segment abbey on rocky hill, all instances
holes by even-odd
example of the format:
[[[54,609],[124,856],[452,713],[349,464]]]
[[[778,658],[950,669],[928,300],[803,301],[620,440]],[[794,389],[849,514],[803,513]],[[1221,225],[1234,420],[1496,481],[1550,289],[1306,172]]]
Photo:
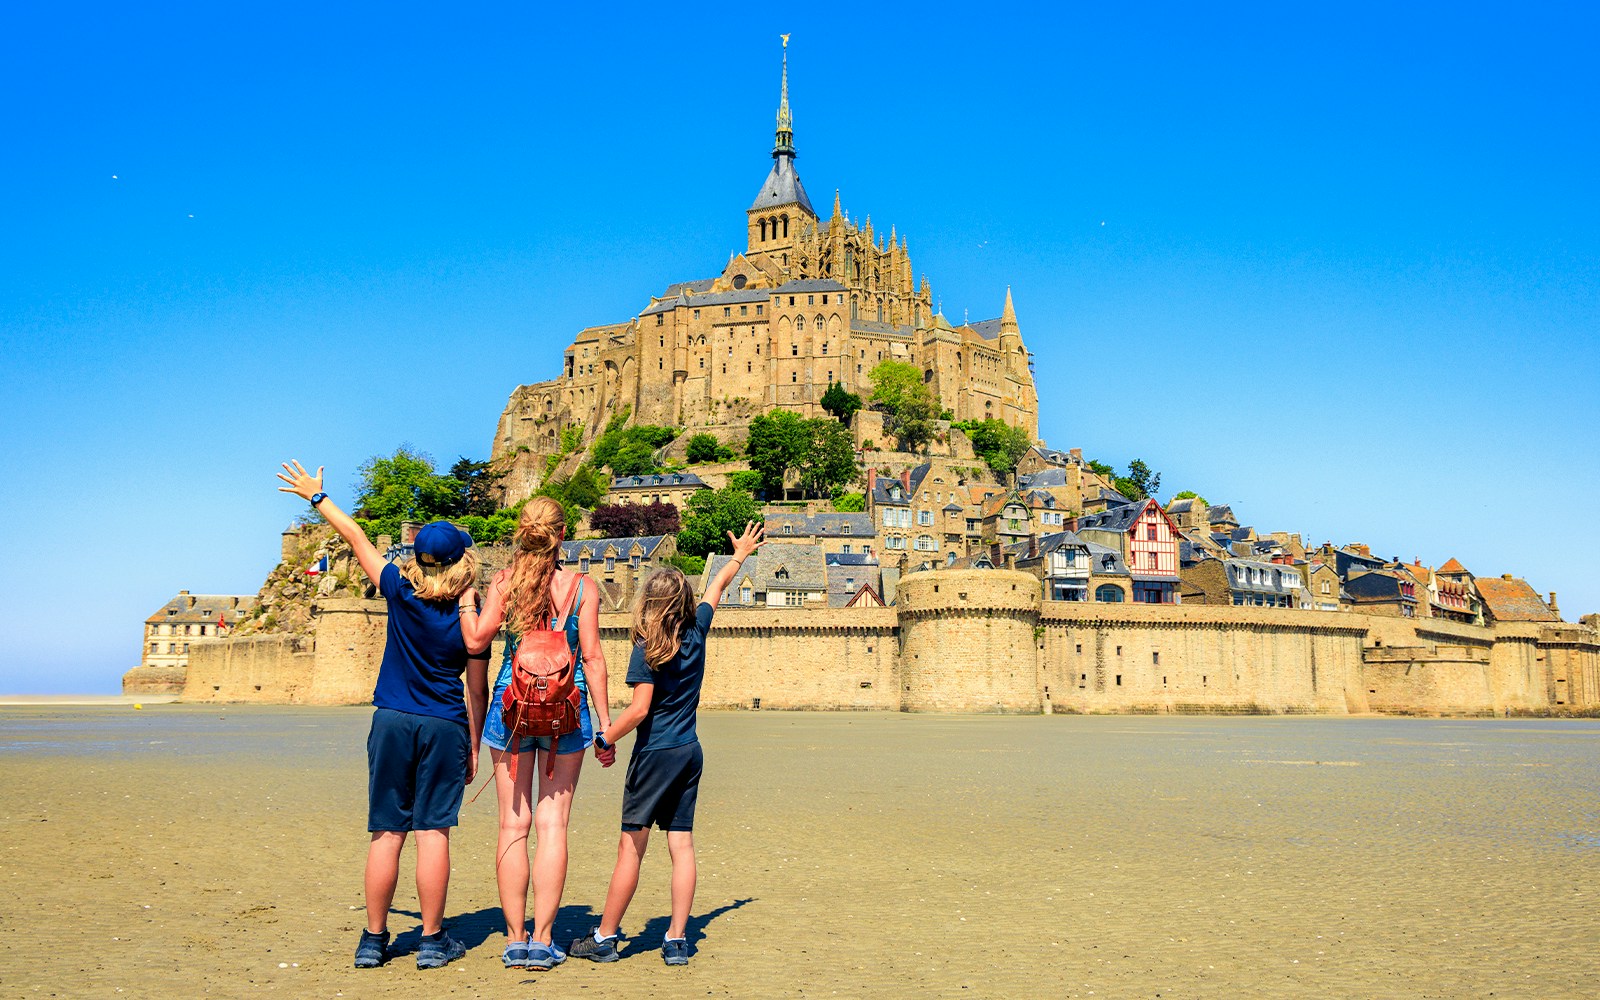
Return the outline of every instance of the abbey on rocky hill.
[[[952,326],[936,308],[929,281],[914,279],[907,241],[892,228],[886,237],[874,230],[869,216],[859,224],[842,211],[837,193],[829,218],[818,217],[796,170],[785,56],[772,168],[746,213],[747,250],[733,256],[717,277],[671,284],[630,320],[583,329],[566,351],[560,377],[516,388],[498,424],[492,455],[519,454],[519,464],[542,468],[541,458],[561,451],[562,428],[577,424],[591,441],[611,416],[627,408],[636,422],[729,431],[744,427],[753,416],[781,407],[808,416],[822,415],[820,401],[831,382],[866,396],[870,371],[883,359],[914,363],[955,420],[999,419],[1023,427],[1037,440],[1038,401],[1029,358],[1007,289],[1002,314],[994,319]]]

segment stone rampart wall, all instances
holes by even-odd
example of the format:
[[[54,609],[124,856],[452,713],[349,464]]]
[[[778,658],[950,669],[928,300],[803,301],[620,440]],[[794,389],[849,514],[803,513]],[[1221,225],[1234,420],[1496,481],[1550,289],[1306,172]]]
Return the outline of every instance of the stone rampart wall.
[[[713,708],[812,709],[857,709],[951,712],[1194,712],[1478,714],[1600,711],[1600,632],[1582,625],[1507,624],[1493,628],[1369,615],[1212,606],[1041,602],[1037,578],[1013,571],[944,570],[907,575],[900,583],[898,605],[890,608],[758,610],[724,607],[713,622],[702,705]],[[387,615],[382,601],[326,598],[317,605],[314,638],[256,637],[195,643],[183,692],[185,700],[355,705],[370,700],[383,650]],[[613,707],[628,704],[629,616],[610,612],[599,621]],[[500,667],[499,642],[492,652],[491,675]]]

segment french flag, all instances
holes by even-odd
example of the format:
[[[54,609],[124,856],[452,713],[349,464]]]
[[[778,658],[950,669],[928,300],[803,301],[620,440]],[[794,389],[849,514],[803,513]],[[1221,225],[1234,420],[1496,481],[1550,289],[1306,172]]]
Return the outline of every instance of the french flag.
[[[317,576],[326,572],[328,567],[328,560],[325,554],[315,562],[305,569],[306,575]]]

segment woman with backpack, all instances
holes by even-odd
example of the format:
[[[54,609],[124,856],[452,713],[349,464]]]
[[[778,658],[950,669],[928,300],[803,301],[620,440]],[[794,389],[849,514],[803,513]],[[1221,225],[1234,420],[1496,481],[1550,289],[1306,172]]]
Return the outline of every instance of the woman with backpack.
[[[496,878],[508,936],[502,963],[509,968],[549,969],[565,960],[567,954],[553,943],[553,928],[567,874],[567,825],[584,754],[590,747],[595,729],[589,710],[590,699],[601,730],[609,724],[606,663],[598,635],[599,591],[584,575],[561,569],[561,549],[566,523],[563,507],[548,497],[534,497],[525,504],[514,536],[515,552],[511,565],[493,577],[480,614],[463,618],[463,634],[468,643],[487,644],[503,624],[507,633],[503,662],[488,701],[483,740],[490,746],[499,813]],[[537,834],[532,859],[533,918],[530,930],[526,921],[530,868],[526,842],[531,829]],[[469,671],[468,684],[477,693],[488,687],[487,675]]]

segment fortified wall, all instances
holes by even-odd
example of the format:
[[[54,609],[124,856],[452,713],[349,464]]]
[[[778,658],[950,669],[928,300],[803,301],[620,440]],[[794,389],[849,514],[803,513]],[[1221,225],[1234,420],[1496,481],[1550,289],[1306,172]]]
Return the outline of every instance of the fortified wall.
[[[1037,577],[1006,570],[944,570],[904,576],[895,607],[773,611],[725,607],[713,623],[702,704],[709,708],[864,710],[970,713],[1081,713],[1560,714],[1600,711],[1600,632],[1588,625],[1515,623],[1492,628],[1356,614],[1219,606],[1043,602]],[[313,638],[262,637],[214,640],[193,645],[183,700],[323,705],[366,703],[371,695],[383,649],[386,615],[384,602],[342,598],[317,603]],[[617,612],[600,616],[613,705],[625,704],[630,618]],[[498,669],[501,651],[497,642],[490,669]]]

